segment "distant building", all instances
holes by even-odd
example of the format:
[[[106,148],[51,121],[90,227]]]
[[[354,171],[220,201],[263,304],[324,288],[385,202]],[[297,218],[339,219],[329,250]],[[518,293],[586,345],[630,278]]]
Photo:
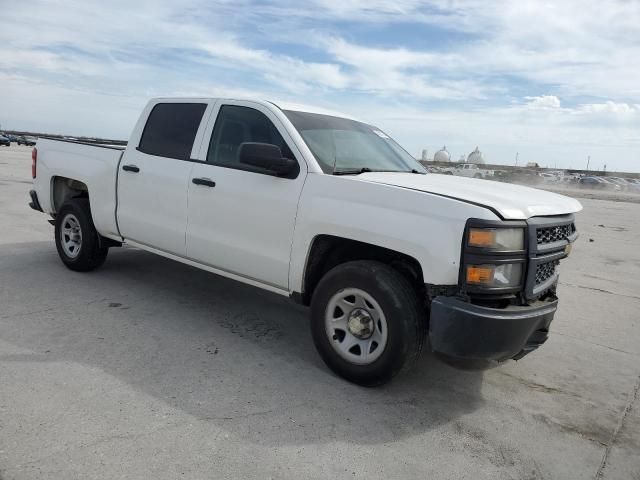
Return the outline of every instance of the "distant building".
[[[423,149],[422,151],[421,158],[422,161],[428,161],[428,153],[427,149]]]
[[[439,162],[450,162],[451,158],[450,154],[446,148],[446,146],[443,146],[443,148],[435,153],[434,157],[434,161]]]
[[[469,154],[467,158],[467,163],[478,164],[483,164],[485,163],[482,152],[480,152],[478,146],[477,146],[474,151]]]

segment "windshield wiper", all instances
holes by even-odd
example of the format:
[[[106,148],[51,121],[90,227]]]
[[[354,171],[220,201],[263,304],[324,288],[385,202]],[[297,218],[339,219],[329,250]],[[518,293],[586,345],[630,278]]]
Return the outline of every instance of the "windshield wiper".
[[[363,168],[349,169],[337,170],[333,172],[333,175],[356,175],[364,173],[377,172],[403,173],[425,174],[415,169],[409,170],[392,170],[376,169],[376,170],[366,167],[361,167]]]
[[[357,175],[363,173],[373,172],[373,170],[367,167],[361,167],[363,168],[351,169],[335,170],[332,175]],[[378,170],[376,171],[380,171],[382,170]]]

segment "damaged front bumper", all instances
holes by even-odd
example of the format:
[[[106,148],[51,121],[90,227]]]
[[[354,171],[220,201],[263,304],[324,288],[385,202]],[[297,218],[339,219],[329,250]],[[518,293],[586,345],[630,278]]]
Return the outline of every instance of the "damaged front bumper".
[[[432,350],[449,363],[462,368],[487,368],[496,363],[511,359],[518,360],[537,348],[547,340],[549,326],[557,309],[557,299],[539,302],[532,306],[510,306],[500,309],[481,306],[472,304],[455,297],[440,296],[432,300],[429,327],[429,333]]]

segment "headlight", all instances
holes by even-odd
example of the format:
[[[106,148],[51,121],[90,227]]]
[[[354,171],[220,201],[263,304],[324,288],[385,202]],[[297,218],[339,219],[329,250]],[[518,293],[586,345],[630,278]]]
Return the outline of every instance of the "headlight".
[[[466,283],[470,285],[494,288],[507,288],[518,287],[521,283],[523,267],[523,263],[505,263],[494,265],[490,264],[472,265],[467,265],[466,270]]]
[[[468,237],[467,242],[470,247],[483,248],[496,251],[517,251],[524,250],[524,228],[470,228],[468,231]]]

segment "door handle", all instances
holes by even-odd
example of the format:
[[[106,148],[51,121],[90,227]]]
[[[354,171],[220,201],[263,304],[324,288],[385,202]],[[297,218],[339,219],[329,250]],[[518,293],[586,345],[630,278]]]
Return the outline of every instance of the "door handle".
[[[141,170],[135,165],[124,165],[122,168],[122,170],[135,173],[137,173]]]
[[[199,185],[210,187],[215,187],[216,183],[208,178],[192,178],[192,183]]]

